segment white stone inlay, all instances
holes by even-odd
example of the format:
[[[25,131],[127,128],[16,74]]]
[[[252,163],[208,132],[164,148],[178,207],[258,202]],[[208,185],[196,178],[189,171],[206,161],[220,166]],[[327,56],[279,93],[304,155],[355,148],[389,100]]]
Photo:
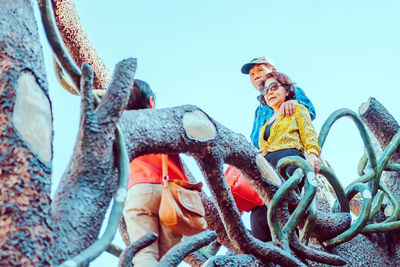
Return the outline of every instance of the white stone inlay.
[[[310,184],[314,186],[314,187],[318,187],[318,182],[316,178],[316,176],[314,172],[308,172],[307,174],[307,178]]]
[[[16,98],[12,117],[12,121],[15,127],[29,145],[33,152],[37,154],[41,159],[47,162],[51,162],[52,126],[52,121],[50,103],[45,94],[36,81],[35,77],[30,72],[25,72],[18,78],[18,85],[16,89]]]
[[[185,128],[186,133],[189,138],[201,141],[207,141],[215,138],[216,134],[216,127],[203,112],[199,110],[197,110],[190,112],[186,112],[183,116],[183,121],[182,119],[184,130]]]
[[[364,190],[362,193],[363,198],[372,198],[372,195],[370,191],[368,190]]]
[[[384,212],[385,216],[386,216],[388,217],[392,215],[394,210],[393,205],[389,204],[389,206],[388,204],[384,210]]]
[[[125,200],[125,198],[127,194],[127,190],[125,188],[121,188],[117,190],[116,194],[115,201],[120,202],[126,201]]]
[[[278,175],[274,169],[266,160],[262,155],[263,154],[258,154],[256,157],[256,164],[260,171],[263,178],[268,180],[278,185],[282,184],[281,183],[281,181]]]

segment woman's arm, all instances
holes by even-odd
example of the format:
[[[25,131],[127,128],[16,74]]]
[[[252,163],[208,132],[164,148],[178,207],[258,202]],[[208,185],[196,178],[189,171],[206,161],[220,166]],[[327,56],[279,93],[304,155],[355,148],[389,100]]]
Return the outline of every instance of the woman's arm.
[[[296,108],[298,110],[296,118],[299,130],[300,138],[304,146],[304,150],[306,157],[307,162],[311,165],[315,172],[318,173],[320,166],[320,160],[319,158],[321,150],[318,144],[318,138],[313,126],[310,115],[306,108],[301,105],[297,105]]]

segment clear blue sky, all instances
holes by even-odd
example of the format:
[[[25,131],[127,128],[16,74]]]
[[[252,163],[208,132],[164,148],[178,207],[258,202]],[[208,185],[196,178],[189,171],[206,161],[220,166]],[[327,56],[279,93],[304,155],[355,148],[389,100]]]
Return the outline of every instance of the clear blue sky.
[[[267,56],[275,62],[278,70],[287,74],[304,90],[316,107],[317,117],[314,124],[318,134],[323,123],[332,112],[341,108],[348,108],[357,112],[360,104],[372,96],[376,98],[400,121],[399,90],[398,78],[400,69],[400,22],[398,18],[399,1],[343,1],[288,1],[203,1],[195,3],[191,1],[82,1],[76,1],[82,23],[97,51],[103,58],[111,72],[117,62],[128,57],[135,57],[139,60],[136,78],[146,80],[157,94],[157,107],[170,107],[185,104],[196,104],[212,117],[232,130],[249,136],[257,102],[257,91],[252,88],[248,76],[240,73],[241,65],[258,56]],[[43,41],[54,116],[54,142],[53,179],[56,184],[68,163],[75,141],[79,119],[79,99],[62,90],[55,80],[51,64],[51,56],[47,43]],[[350,120],[346,118],[335,124],[323,149],[323,157],[330,162],[343,184],[347,184],[357,177],[357,163],[363,152],[362,143],[356,128]],[[106,256],[102,256],[91,266],[104,266]]]

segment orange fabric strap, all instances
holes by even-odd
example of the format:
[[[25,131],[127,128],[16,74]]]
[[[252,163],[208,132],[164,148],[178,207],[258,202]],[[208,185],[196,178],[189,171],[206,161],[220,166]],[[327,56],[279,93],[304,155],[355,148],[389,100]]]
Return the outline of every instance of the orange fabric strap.
[[[168,177],[168,156],[167,154],[163,154],[161,155],[162,161],[162,177],[165,178],[163,177]]]

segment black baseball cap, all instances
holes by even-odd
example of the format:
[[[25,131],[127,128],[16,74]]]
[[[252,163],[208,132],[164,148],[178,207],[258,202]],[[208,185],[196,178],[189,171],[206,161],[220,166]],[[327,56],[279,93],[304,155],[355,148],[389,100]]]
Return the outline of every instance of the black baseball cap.
[[[252,60],[248,63],[244,64],[241,69],[241,72],[244,74],[249,74],[250,69],[255,65],[260,64],[269,64],[273,66],[275,66],[274,62],[271,60],[265,57],[259,57]]]

